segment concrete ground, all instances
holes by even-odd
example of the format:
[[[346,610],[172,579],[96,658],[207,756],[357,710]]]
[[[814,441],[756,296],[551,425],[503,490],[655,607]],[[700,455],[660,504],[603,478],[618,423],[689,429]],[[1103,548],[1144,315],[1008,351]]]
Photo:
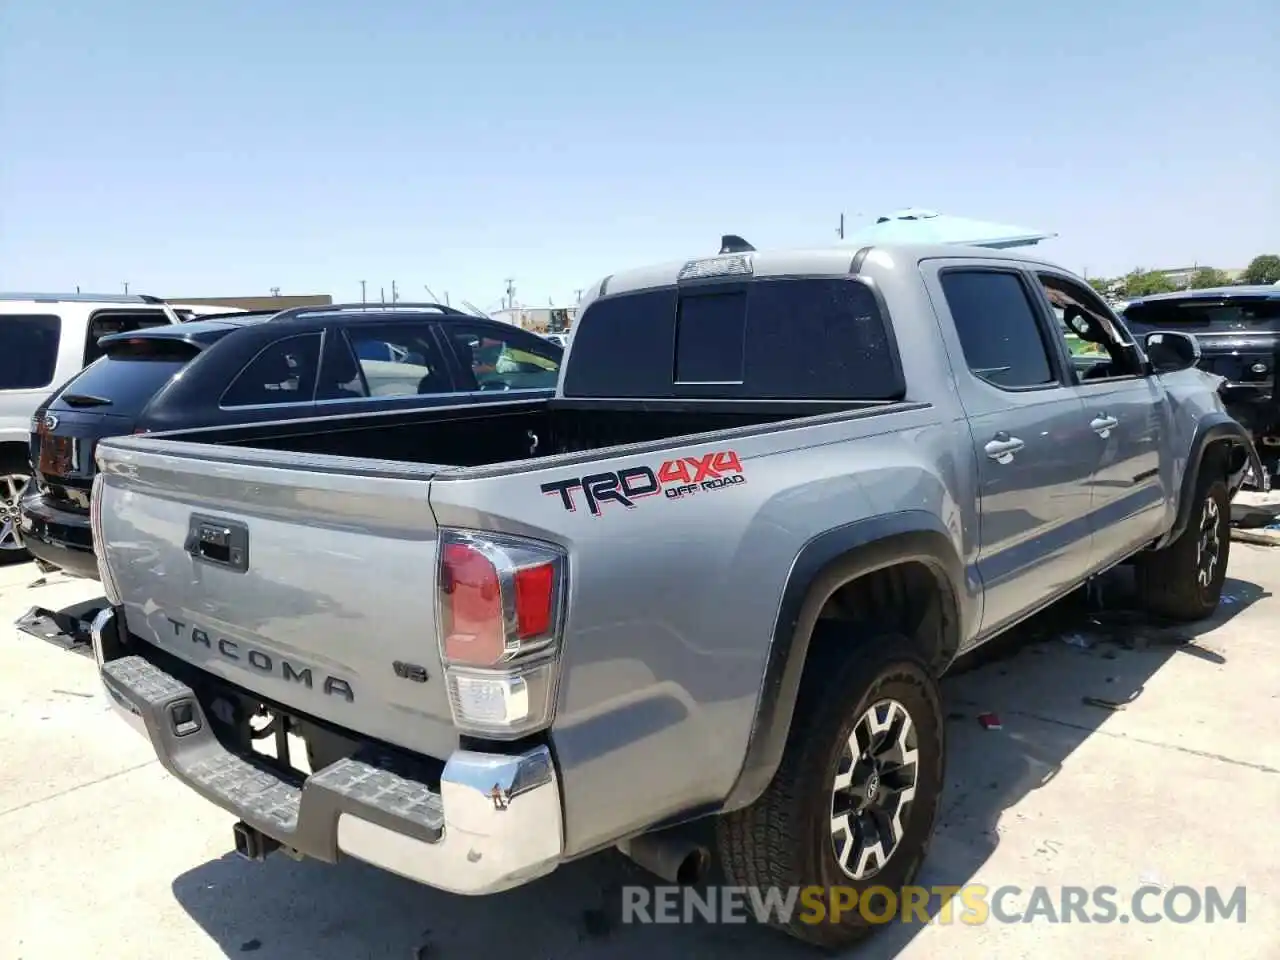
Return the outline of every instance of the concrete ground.
[[[852,954],[861,957],[1049,958],[1210,956],[1280,958],[1280,655],[1280,549],[1235,543],[1224,605],[1213,622],[1183,632],[1194,640],[1181,646],[1118,615],[1090,622],[1087,613],[1065,607],[1039,620],[946,681],[951,749],[943,813],[922,881],[929,884],[1043,885],[1117,888],[1122,913],[1138,885],[1247,887],[1247,922],[1006,924],[891,926]],[[36,960],[175,957],[380,958],[734,956],[739,960],[816,955],[771,932],[749,926],[639,926],[618,924],[620,886],[645,877],[616,854],[600,855],[517,891],[486,899],[452,898],[352,862],[333,867],[276,857],[258,866],[229,855],[232,819],[166,776],[144,742],[111,715],[100,696],[91,658],[45,644],[8,626],[34,603],[57,609],[94,597],[93,585],[56,578],[33,588],[33,567],[0,567],[0,957]],[[985,729],[976,717],[997,712],[1003,729]],[[1121,711],[1085,704],[1083,696],[1125,705]]]

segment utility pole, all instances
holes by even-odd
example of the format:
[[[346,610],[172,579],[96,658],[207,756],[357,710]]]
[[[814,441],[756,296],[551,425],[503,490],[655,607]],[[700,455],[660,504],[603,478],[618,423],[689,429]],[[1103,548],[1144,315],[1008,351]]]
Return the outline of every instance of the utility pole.
[[[391,284],[392,290],[392,302],[394,305],[398,300],[397,282],[394,279]]]
[[[366,280],[360,280],[359,282],[362,290],[361,299],[362,305],[367,304],[366,289]]]
[[[839,225],[837,231],[838,237],[843,240],[845,236],[845,216],[842,211],[839,218]]]
[[[580,303],[583,291],[582,287],[575,290],[575,294],[576,302]]]
[[[514,278],[508,278],[505,280],[506,286],[507,302],[507,307],[514,309],[514,299],[515,293]]]
[[[270,290],[273,297],[279,297],[280,291],[280,287],[271,287]]]
[[[385,287],[380,287],[380,301],[381,305],[385,306],[386,302],[385,293]]]
[[[123,285],[123,290],[125,295],[127,296],[129,291],[129,282],[124,280]]]

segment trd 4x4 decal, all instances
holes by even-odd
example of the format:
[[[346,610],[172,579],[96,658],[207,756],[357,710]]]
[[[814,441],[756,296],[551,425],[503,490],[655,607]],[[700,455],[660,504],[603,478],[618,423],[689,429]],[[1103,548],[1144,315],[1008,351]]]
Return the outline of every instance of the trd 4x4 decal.
[[[634,509],[637,500],[661,493],[667,499],[680,499],[702,491],[715,490],[747,482],[738,455],[732,450],[713,452],[700,457],[686,457],[665,461],[656,470],[647,466],[636,466],[615,471],[592,474],[542,484],[540,488],[545,495],[558,494],[565,509],[573,513],[577,508],[576,494],[580,492],[592,516],[601,516],[603,504],[610,502]]]

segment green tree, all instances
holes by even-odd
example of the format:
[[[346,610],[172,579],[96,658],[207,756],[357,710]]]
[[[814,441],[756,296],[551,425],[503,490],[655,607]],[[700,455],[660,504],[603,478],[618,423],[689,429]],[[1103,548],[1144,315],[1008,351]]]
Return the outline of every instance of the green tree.
[[[1190,283],[1191,289],[1202,289],[1225,286],[1229,285],[1229,279],[1224,271],[1207,266],[1197,268],[1192,277]]]
[[[1103,278],[1094,277],[1087,280],[1096,293],[1105,296],[1109,291],[1113,281]]]
[[[1132,298],[1176,291],[1176,287],[1166,274],[1160,271],[1153,271],[1140,268],[1136,268],[1123,278],[1123,297]]]
[[[1280,256],[1273,254],[1266,254],[1255,257],[1250,263],[1244,272],[1242,279],[1248,284],[1273,284],[1280,280]]]

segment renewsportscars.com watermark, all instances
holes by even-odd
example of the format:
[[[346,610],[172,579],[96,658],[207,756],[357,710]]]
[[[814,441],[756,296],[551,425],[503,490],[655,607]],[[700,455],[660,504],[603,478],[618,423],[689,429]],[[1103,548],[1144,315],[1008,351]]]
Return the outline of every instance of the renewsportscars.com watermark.
[[[961,886],[908,886],[897,892],[886,887],[871,887],[861,893],[850,887],[765,888],[734,886],[715,886],[702,889],[674,886],[628,886],[621,888],[623,923],[789,923],[795,920],[807,924],[835,923],[856,918],[871,924],[886,924],[897,920],[907,924],[1068,923],[1244,923],[1246,919],[1246,889],[1240,886],[1228,891],[1214,887],[1173,886],[1167,889],[1144,885],[1126,894],[1111,886],[1018,887],[973,884]]]

